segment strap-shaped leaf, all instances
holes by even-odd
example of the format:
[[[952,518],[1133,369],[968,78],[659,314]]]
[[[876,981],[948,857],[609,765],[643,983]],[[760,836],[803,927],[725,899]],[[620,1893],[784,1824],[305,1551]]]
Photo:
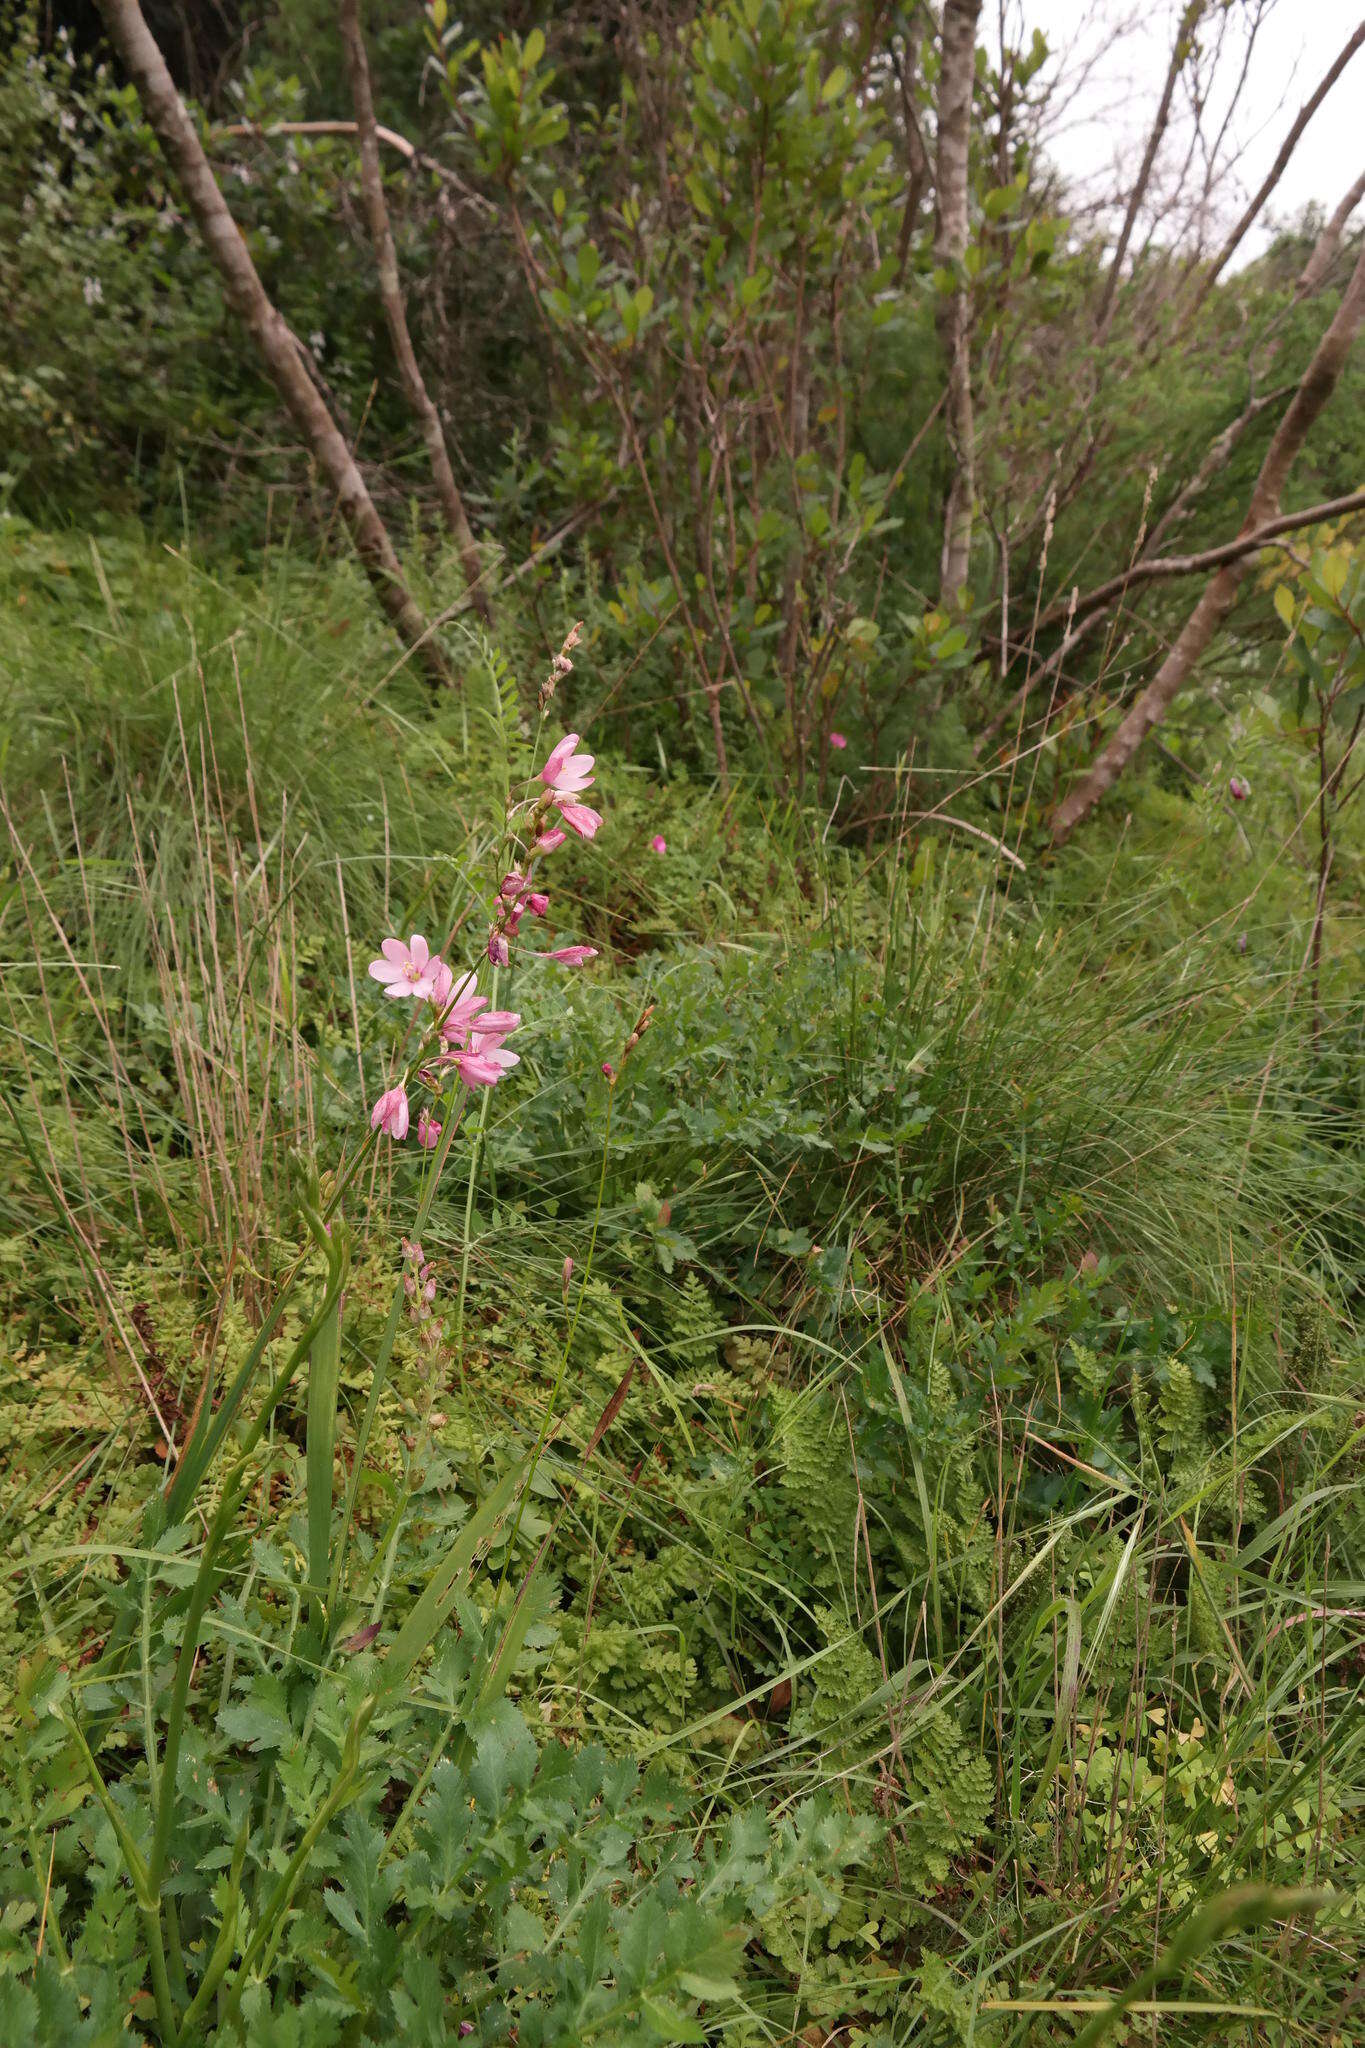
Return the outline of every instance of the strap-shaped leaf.
[[[491,1535],[510,1505],[526,1469],[524,1460],[509,1471],[461,1529],[454,1543],[435,1569],[388,1650],[384,1660],[380,1689],[383,1694],[403,1683],[452,1610],[478,1548]]]

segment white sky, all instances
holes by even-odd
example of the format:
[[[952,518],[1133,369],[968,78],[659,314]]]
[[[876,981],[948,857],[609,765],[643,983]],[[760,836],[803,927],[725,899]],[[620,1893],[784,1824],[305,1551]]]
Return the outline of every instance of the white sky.
[[[998,48],[1000,9],[1004,5],[1011,42],[1019,41],[1019,21],[1042,30],[1066,79],[1080,80],[1073,102],[1049,141],[1048,154],[1078,191],[1098,198],[1117,190],[1116,166],[1135,172],[1160,98],[1183,0],[983,0],[982,27],[988,44]],[[1218,223],[1225,226],[1267,174],[1290,123],[1365,14],[1365,0],[1233,0],[1225,15],[1216,0],[1202,38],[1207,48],[1220,20],[1225,18],[1224,40],[1202,125],[1209,134],[1218,128],[1247,51],[1247,23],[1259,6],[1263,13],[1239,102],[1229,122],[1221,156],[1238,158],[1217,203]],[[1365,166],[1365,52],[1358,50],[1311,121],[1268,207],[1271,220],[1292,221],[1313,200],[1330,212]],[[1160,161],[1170,190],[1183,168],[1182,196],[1193,203],[1205,183],[1201,155],[1186,163],[1194,126],[1188,91],[1181,86],[1167,146]],[[1265,232],[1250,233],[1237,260],[1248,260],[1266,246]]]

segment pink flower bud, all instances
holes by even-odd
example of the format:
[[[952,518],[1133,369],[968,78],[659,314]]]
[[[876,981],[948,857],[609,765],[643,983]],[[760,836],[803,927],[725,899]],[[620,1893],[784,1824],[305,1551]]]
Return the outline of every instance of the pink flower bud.
[[[602,1062],[601,1071],[611,1084],[616,1079],[615,1070],[609,1061]]]
[[[571,945],[550,952],[546,957],[559,963],[570,966],[578,966],[597,956],[598,949],[584,945]]]
[[[1234,775],[1229,779],[1228,792],[1233,801],[1241,802],[1249,798],[1251,794],[1251,788],[1249,783],[1239,776]]]
[[[549,898],[547,894],[540,892],[530,892],[525,899],[525,907],[533,916],[542,917],[547,913],[549,905]]]
[[[503,932],[495,928],[490,932],[487,945],[487,957],[493,966],[506,966],[510,959],[510,951],[507,939]]]
[[[667,854],[667,843],[663,835],[655,835],[650,842],[652,850],[659,855]]]
[[[571,1256],[566,1256],[562,1270],[562,1299],[567,1303],[570,1282],[574,1266],[574,1261]]]
[[[565,832],[557,828],[551,828],[541,833],[536,843],[537,849],[541,854],[549,854],[555,850],[564,843],[567,836]]]
[[[434,1149],[439,1142],[443,1126],[433,1118],[428,1110],[424,1108],[419,1115],[416,1134],[418,1143],[423,1149],[429,1150]]]
[[[409,1126],[409,1107],[406,1091],[400,1086],[385,1091],[376,1102],[371,1113],[371,1129],[385,1132],[392,1140],[401,1141],[406,1137]]]

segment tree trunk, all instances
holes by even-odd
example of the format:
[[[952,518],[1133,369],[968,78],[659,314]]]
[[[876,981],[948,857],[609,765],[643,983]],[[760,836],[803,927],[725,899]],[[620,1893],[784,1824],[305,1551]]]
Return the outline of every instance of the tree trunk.
[[[222,196],[195,129],[136,0],[98,0],[110,39],[137,91],[148,120],[177,179],[222,283],[225,297],[250,334],[268,374],[298,430],[332,486],[362,564],[387,615],[430,682],[447,685],[453,681],[427,621],[407,590],[395,551],[354,458],[306,370],[284,320],[267,295],[244,240]]]
[[[1242,554],[1218,568],[1149,686],[1141,693],[1088,772],[1067,796],[1053,817],[1053,843],[1062,843],[1112,786],[1148,734],[1161,721],[1234,604],[1249,555]],[[1307,434],[1332,391],[1365,316],[1365,251],[1363,247],[1347,289],[1271,441],[1251,496],[1239,538],[1264,527],[1275,518],[1288,474]]]
[[[968,295],[961,270],[968,243],[969,167],[976,36],[981,0],[945,0],[941,43],[936,170],[935,263],[941,269],[953,273],[954,282],[937,307],[937,324],[947,363],[947,431],[954,458],[954,471],[945,508],[940,568],[940,600],[954,606],[969,576],[975,488],[974,429],[970,366]]]
[[[409,334],[400,282],[397,255],[384,196],[378,133],[358,0],[340,0],[339,23],[355,110],[364,206],[376,260],[382,304],[403,387],[419,425],[443,513],[456,544],[474,608],[487,626],[493,625],[492,605],[482,582],[484,569],[455,479],[437,409],[426,388]]]

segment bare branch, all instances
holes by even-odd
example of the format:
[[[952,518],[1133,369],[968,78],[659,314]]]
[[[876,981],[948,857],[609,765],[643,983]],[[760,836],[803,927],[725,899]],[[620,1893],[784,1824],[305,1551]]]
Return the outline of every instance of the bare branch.
[[[1287,166],[1302,135],[1318,108],[1352,58],[1365,42],[1365,21],[1362,21],[1301,109],[1291,126],[1268,174],[1203,277],[1181,323],[1182,329],[1188,326],[1256,220]]]
[[[431,682],[448,685],[452,679],[424,617],[406,587],[395,551],[353,456],[305,368],[286,323],[268,297],[245,242],[220,191],[197,134],[136,0],[100,0],[101,11],[111,40],[136,89],[149,122],[180,185],[223,285],[226,299],[249,332],[269,376],[297,428],[334,489],[359,558],[389,619]]]
[[[1241,534],[1230,544],[1220,564],[1153,680],[1141,694],[1090,769],[1060,805],[1053,821],[1053,843],[1062,843],[1115,782],[1149,732],[1162,719],[1235,602],[1245,558],[1279,528],[1278,505],[1289,472],[1307,434],[1333,390],[1365,316],[1365,251],[1363,247],[1347,289],[1272,439],[1254,487]]]
[[[482,583],[484,569],[455,479],[437,409],[428,392],[409,334],[400,281],[397,256],[384,195],[371,83],[359,13],[359,0],[340,0],[339,25],[357,118],[362,194],[377,266],[381,300],[403,387],[419,425],[444,515],[454,538],[474,607],[486,625],[493,625],[492,607]]]
[[[1350,216],[1365,195],[1365,172],[1363,170],[1324,227],[1295,286],[1295,302],[1311,296],[1320,288],[1339,250],[1345,228]]]
[[[1132,190],[1096,317],[1096,334],[1101,338],[1106,334],[1111,320],[1122,269],[1137,218],[1149,186],[1158,151],[1168,126],[1177,82],[1189,55],[1191,38],[1206,5],[1206,0],[1188,0],[1182,12],[1162,93],[1137,178]]]
[[[970,369],[968,296],[961,274],[968,238],[969,157],[977,27],[981,0],[944,0],[939,82],[934,261],[941,268],[954,274],[954,285],[937,307],[937,322],[948,368],[948,432],[954,455],[954,473],[945,510],[940,569],[940,600],[954,605],[968,578],[975,488],[974,427]]]

